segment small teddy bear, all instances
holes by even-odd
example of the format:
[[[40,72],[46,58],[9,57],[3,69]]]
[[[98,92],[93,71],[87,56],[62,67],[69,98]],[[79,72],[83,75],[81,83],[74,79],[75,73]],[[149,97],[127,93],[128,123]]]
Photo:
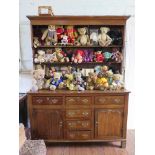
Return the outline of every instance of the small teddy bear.
[[[110,28],[106,27],[101,27],[100,30],[101,32],[98,37],[99,45],[103,47],[106,47],[110,45],[112,41],[113,40],[109,37],[110,36],[106,34],[110,31]]]
[[[77,63],[82,63],[84,56],[84,51],[82,50],[76,50],[72,57],[72,62]]]
[[[90,29],[90,45],[98,45],[98,30],[96,29]]]
[[[124,89],[124,83],[122,79],[122,75],[120,74],[114,74],[113,76],[112,89],[117,90],[119,90]]]
[[[68,43],[68,36],[65,34],[64,34],[61,41],[61,45],[67,45]]]
[[[69,62],[69,58],[67,56],[62,50],[61,48],[55,48],[56,58],[57,56],[58,62]]]
[[[39,53],[35,55],[34,62],[37,63],[44,63],[45,61],[45,51],[41,50],[38,50],[37,53]]]
[[[78,46],[82,45],[80,46],[90,45],[90,43],[89,36],[85,33],[87,33],[87,28],[85,27],[81,28],[78,28],[79,35],[77,41],[76,40],[76,45]]]
[[[34,37],[33,40],[33,44],[34,48],[36,48],[41,45],[38,39],[38,37]]]
[[[86,89],[89,90],[93,90],[95,87],[97,77],[96,73],[90,72],[88,74],[86,85]]]
[[[41,40],[45,40],[45,44],[46,46],[55,45],[57,44],[57,39],[58,41],[57,37],[57,33],[56,30],[55,25],[48,25],[48,29],[45,30],[42,36]]]
[[[104,61],[104,57],[102,53],[102,51],[99,51],[95,52],[95,53],[94,57],[95,55],[94,60],[96,62],[103,62]]]
[[[118,52],[120,51],[116,48],[115,48],[111,51],[113,51],[112,54],[111,59],[118,63],[121,63],[123,59],[123,56],[121,52]]]

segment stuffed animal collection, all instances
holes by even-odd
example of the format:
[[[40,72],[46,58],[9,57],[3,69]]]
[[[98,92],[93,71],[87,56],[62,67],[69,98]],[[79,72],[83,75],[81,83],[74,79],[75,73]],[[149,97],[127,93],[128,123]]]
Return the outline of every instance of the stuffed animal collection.
[[[70,62],[78,63],[87,62],[112,62],[121,63],[123,59],[123,56],[121,52],[119,52],[119,50],[115,48],[113,48],[111,52],[106,51],[104,52],[101,50],[95,51],[92,49],[65,49],[65,51],[62,50],[62,48],[57,48],[53,49],[47,49],[46,51],[44,50],[38,50],[36,55],[35,53],[34,63],[41,63],[48,62],[52,63],[53,62],[61,62],[59,63]]]
[[[62,67],[59,71],[55,67],[51,67],[50,73],[51,72],[50,76],[47,78],[43,77],[45,76],[45,71],[42,69],[38,69],[33,72],[33,85],[31,90],[34,91],[36,91],[40,89],[47,89],[54,90],[59,89],[83,91],[86,90],[119,90],[124,89],[124,84],[122,75],[118,73],[113,73],[113,72],[108,66],[104,65],[105,66],[97,66],[98,70],[97,72],[95,67],[94,70],[94,71],[89,72],[87,77],[84,77],[82,73],[79,69],[76,68],[76,69],[70,66],[66,67]]]
[[[46,46],[60,45],[69,46],[74,46],[72,45],[79,46],[96,46],[101,45],[99,46],[106,47],[110,45],[110,44],[117,45],[121,45],[122,43],[122,34],[120,29],[112,30],[111,31],[109,27],[89,28],[85,26],[86,27],[76,27],[72,25],[64,26],[62,25],[58,26],[52,25],[48,25],[47,29],[45,29],[42,33],[41,31],[42,35],[40,39],[38,36],[34,37],[33,46],[36,48],[41,45]]]

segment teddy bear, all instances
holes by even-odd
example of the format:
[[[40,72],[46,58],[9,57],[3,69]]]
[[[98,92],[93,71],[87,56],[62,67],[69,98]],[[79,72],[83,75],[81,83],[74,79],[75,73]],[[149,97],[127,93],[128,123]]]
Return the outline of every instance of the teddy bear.
[[[61,45],[67,45],[68,43],[68,36],[65,34],[62,36]]]
[[[77,63],[82,63],[83,62],[84,52],[83,50],[77,50],[73,53],[72,57],[71,61],[72,59],[72,62]]]
[[[81,27],[83,28],[78,28],[78,31],[79,35],[76,42],[76,45],[78,46],[82,45],[80,46],[90,45],[90,43],[89,36],[85,33],[87,33],[87,28],[85,27]]]
[[[51,78],[49,79],[44,79],[44,89],[49,89],[50,87]]]
[[[122,75],[120,74],[114,74],[113,76],[112,89],[117,90],[125,89],[124,88],[124,83],[122,77]]]
[[[102,67],[101,65],[101,71],[104,77],[106,78],[107,77],[107,73],[109,68],[107,65],[103,65]]]
[[[73,83],[74,78],[72,73],[67,73],[66,75],[65,73],[66,83],[66,87],[70,90],[74,90],[75,88],[75,87]]]
[[[33,44],[34,48],[36,48],[41,45],[38,39],[38,37],[34,37],[33,40]]]
[[[87,80],[86,85],[86,89],[89,90],[93,90],[95,87],[97,77],[96,73],[90,72],[89,71],[87,79],[86,82]]]
[[[106,72],[109,85],[110,87],[112,85],[113,79],[113,74],[112,70],[109,70]]]
[[[44,69],[37,69],[33,71],[33,75],[32,86],[31,91],[36,91],[42,89],[44,84],[44,79],[45,73]]]
[[[98,45],[98,30],[96,29],[90,29],[90,45]]]
[[[44,63],[45,61],[45,51],[41,50],[38,50],[37,53],[39,53],[35,55],[34,62],[37,63]]]
[[[76,40],[78,35],[76,30],[73,25],[69,25],[65,27],[67,28],[66,29],[64,33],[66,33],[66,34],[68,37],[68,44],[70,45],[74,45],[75,41],[75,38]]]
[[[98,37],[99,44],[100,46],[105,47],[109,46],[111,44],[112,40],[107,33],[110,31],[110,28],[106,27],[101,27],[100,30],[101,32]]]
[[[81,71],[80,73],[79,71],[74,74],[75,75],[75,79],[73,83],[75,86],[75,90],[77,90],[81,91],[85,90],[85,86],[86,84],[84,80],[83,81],[82,76]]]
[[[69,58],[67,56],[62,50],[61,48],[55,48],[56,58],[57,56],[58,62],[69,62]]]
[[[96,62],[103,62],[104,61],[104,57],[102,53],[102,51],[97,51],[96,53],[95,51],[94,57],[95,55],[94,60]]]
[[[61,42],[63,36],[64,30],[63,26],[57,26],[56,30],[58,43],[62,43]]]
[[[59,84],[63,82],[61,74],[62,73],[56,72],[55,71],[54,75],[51,80],[50,85],[50,90],[55,90],[59,85]]]
[[[86,50],[84,50],[84,62],[93,62],[93,50],[89,49],[91,50],[88,49]]]
[[[112,57],[112,53],[108,52],[104,52],[103,55],[104,56],[106,61],[109,61],[111,58]]]
[[[45,44],[46,46],[55,45],[57,44],[57,34],[56,30],[55,25],[48,25],[48,28],[44,31],[42,36],[41,39],[41,40],[45,40]]]
[[[112,50],[112,54],[111,59],[118,63],[121,63],[123,59],[123,56],[121,52],[118,52],[120,51],[116,48],[113,48]]]
[[[99,72],[97,76],[96,83],[95,89],[96,87],[96,89],[103,90],[108,89],[109,85],[107,80],[104,76],[102,72]]]

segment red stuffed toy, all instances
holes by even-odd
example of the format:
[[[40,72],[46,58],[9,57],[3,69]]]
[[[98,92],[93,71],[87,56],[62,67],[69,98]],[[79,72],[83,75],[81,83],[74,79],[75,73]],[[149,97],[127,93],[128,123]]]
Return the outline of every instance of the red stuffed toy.
[[[104,61],[104,57],[102,53],[102,51],[98,51],[95,53],[95,58],[93,59],[97,62],[103,62]]]
[[[58,26],[56,30],[57,34],[58,41],[60,44],[63,37],[64,29],[62,26],[61,26],[59,26],[59,28]]]
[[[74,28],[74,26],[69,25],[68,27],[67,25],[65,32],[68,37],[68,43],[71,45],[73,45],[75,41],[75,39],[76,39],[78,35],[77,36],[77,32]]]
[[[72,61],[75,63],[81,63],[83,61],[84,55],[84,51],[80,50],[76,50],[72,57]]]

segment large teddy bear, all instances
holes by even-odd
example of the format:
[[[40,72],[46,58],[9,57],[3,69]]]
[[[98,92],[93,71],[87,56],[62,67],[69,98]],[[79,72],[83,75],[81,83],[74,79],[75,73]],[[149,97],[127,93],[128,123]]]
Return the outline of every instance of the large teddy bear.
[[[100,46],[105,47],[109,46],[111,44],[112,40],[107,33],[110,31],[110,28],[106,27],[101,27],[100,30],[101,32],[98,37],[99,44]]]
[[[48,46],[52,45],[56,45],[58,41],[57,37],[57,33],[56,30],[55,25],[48,25],[48,29],[45,30],[42,36],[41,40],[45,40],[45,45]]]
[[[87,28],[85,27],[81,28],[78,28],[79,35],[77,41],[76,40],[76,45],[78,46],[82,45],[80,46],[90,45],[90,43],[89,36],[85,33],[87,33]]]
[[[44,81],[45,71],[42,69],[36,69],[38,70],[34,70],[33,73],[32,87],[31,90],[32,91],[34,92],[40,90],[38,89],[42,89],[44,85]]]

